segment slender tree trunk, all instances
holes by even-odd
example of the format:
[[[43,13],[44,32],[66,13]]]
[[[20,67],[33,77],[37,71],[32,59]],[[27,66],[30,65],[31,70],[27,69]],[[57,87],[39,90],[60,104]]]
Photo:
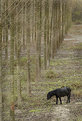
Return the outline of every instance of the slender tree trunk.
[[[42,30],[42,26],[41,28],[42,24],[41,20],[42,18],[42,1],[40,1],[39,6],[40,6],[39,9],[39,19],[40,17],[39,25],[40,23],[39,30],[40,28],[39,34],[40,36],[39,39],[40,37],[39,42],[39,71],[41,76],[41,40]]]
[[[0,121],[2,121],[2,109],[3,107],[2,102],[3,104],[2,99],[2,19],[1,21],[2,17],[1,12],[2,14],[1,7],[1,0],[0,1]]]
[[[54,55],[56,51],[57,47],[57,4],[54,0],[53,2],[53,6],[52,15],[52,58],[54,58]]]
[[[29,96],[31,93],[31,86],[30,82],[31,78],[30,71],[30,8],[27,8],[27,5],[26,8],[27,13],[26,17],[27,27],[26,31],[27,33],[27,39],[26,37],[27,41],[26,39],[27,45],[26,43],[27,47],[27,95]],[[29,10],[29,14],[28,12]]]
[[[45,14],[45,18],[44,29],[44,68],[47,69],[47,32],[46,34],[47,28],[47,22],[46,24],[47,20],[46,11],[47,13],[46,8],[47,8],[46,4],[46,0],[45,2],[45,6],[44,10]]]
[[[59,0],[57,2],[57,50],[59,47]]]
[[[63,0],[62,1],[62,41],[64,39],[65,29],[65,24],[64,26],[65,22],[65,4]]]
[[[8,58],[8,20],[6,20],[5,25],[6,23],[5,27],[6,25],[5,30],[5,45],[6,43],[5,47],[6,45],[5,50],[5,58],[7,62]],[[8,9],[8,0],[6,0],[5,5],[5,9]],[[7,11],[5,16],[7,16],[8,15],[8,11]]]
[[[49,33],[49,28],[50,30],[49,25],[49,19],[50,21],[49,16],[49,0],[47,2],[47,29],[46,34],[47,32],[46,36],[47,34],[47,65],[49,68],[50,62],[50,55],[49,50],[50,46]]]
[[[18,106],[20,106],[21,102],[21,87],[20,74],[20,60],[21,46],[21,34],[20,36],[21,30],[20,31],[21,27],[21,20],[20,22],[21,18],[21,14],[18,15],[18,21],[17,19],[18,22],[17,27],[18,25],[17,30],[17,34],[18,32],[17,39],[17,71],[18,75],[17,82],[17,87],[18,101]]]
[[[51,39],[52,33],[52,13],[53,7],[52,9],[53,5],[53,0],[51,1],[49,1],[49,66],[50,64],[51,55],[52,49],[51,51],[52,38]]]
[[[36,61],[37,65],[36,63],[36,67],[37,81],[39,79],[41,72],[41,1],[39,1],[37,0],[36,3]]]
[[[11,73],[10,77],[11,75],[10,86],[11,95],[10,98],[10,117],[11,119],[9,120],[14,121],[15,121],[14,107],[14,38],[15,34],[14,36],[15,29],[14,31],[15,27],[14,20],[14,12],[11,16],[11,20],[10,33],[10,75]]]
[[[59,0],[59,46],[60,46],[62,38],[61,37],[61,0]]]
[[[25,23],[26,23],[25,19],[26,21],[25,16],[25,1],[23,4],[24,7],[23,7],[22,20],[23,25],[22,26],[22,30],[23,42],[23,49],[25,49]]]

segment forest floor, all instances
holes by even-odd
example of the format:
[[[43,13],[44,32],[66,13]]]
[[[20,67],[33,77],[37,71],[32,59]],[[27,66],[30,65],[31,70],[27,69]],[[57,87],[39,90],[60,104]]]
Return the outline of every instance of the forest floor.
[[[22,109],[20,106],[20,109],[16,108],[15,113],[16,117],[16,121],[82,121],[82,25],[73,25],[69,31],[57,52],[54,59],[50,61],[50,66],[45,72],[43,69],[41,78],[39,82],[31,82],[32,95],[29,99],[28,97],[28,101],[24,99],[23,102]],[[61,106],[60,104],[56,105],[55,102],[55,97],[48,101],[46,98],[47,93],[52,90],[63,86],[67,86],[71,87],[72,91],[71,99],[71,103],[70,104],[66,104],[66,98],[63,98],[63,103]],[[23,94],[25,93],[24,91]]]

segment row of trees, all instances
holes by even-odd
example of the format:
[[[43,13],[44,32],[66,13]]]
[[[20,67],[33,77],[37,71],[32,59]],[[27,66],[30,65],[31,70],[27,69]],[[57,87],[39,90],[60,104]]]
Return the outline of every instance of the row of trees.
[[[10,111],[8,120],[15,121],[14,111],[15,93],[15,88],[16,88],[18,107],[21,103],[21,72],[23,69],[21,65],[21,58],[24,57],[26,58],[26,65],[23,70],[27,73],[26,81],[27,95],[31,95],[31,83],[30,85],[32,73],[31,75],[32,70],[35,72],[35,77],[32,78],[37,81],[38,81],[41,75],[41,71],[42,69],[46,69],[48,68],[50,64],[50,60],[54,57],[57,50],[64,38],[64,36],[67,32],[70,26],[71,20],[71,0],[20,0],[0,0],[0,121],[5,120],[2,114],[5,106],[4,104],[5,102],[4,95],[4,88],[8,87],[7,88],[8,92],[9,96],[9,109]],[[31,65],[32,65],[32,61],[34,58],[34,67],[35,65],[34,71],[33,69]],[[4,87],[4,86],[6,82],[6,86]],[[14,78],[17,77],[17,79]]]

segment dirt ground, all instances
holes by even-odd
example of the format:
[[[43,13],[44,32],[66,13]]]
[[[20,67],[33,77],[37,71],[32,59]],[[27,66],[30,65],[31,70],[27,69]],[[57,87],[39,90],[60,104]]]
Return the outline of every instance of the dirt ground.
[[[16,121],[82,121],[82,25],[73,25],[68,34],[66,35],[64,40],[56,54],[54,59],[52,61],[49,69],[50,69],[56,73],[56,77],[55,77],[52,79],[48,79],[44,76],[46,75],[42,73],[43,75],[38,83],[36,82],[32,82],[31,85],[32,91],[32,95],[28,101],[24,101],[23,105],[21,109],[16,108],[15,113],[16,117]],[[46,99],[47,92],[58,87],[62,87],[60,86],[70,86],[72,89],[71,103],[70,104],[66,104],[66,98],[63,98],[63,103],[61,106],[60,104],[56,105],[55,102],[55,97],[48,101]],[[79,87],[74,89],[73,86],[76,87],[78,86]]]

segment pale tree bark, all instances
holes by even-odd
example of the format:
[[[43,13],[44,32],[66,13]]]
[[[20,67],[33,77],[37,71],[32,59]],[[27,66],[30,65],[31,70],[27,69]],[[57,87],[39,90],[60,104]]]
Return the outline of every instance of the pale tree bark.
[[[15,29],[14,18],[14,10],[11,16],[10,23],[11,21],[10,32],[10,74],[11,78],[10,83],[10,93],[11,91],[10,98],[10,119],[11,121],[15,121],[14,107],[14,38],[15,34],[14,36]]]
[[[57,50],[59,46],[59,0],[57,2]]]
[[[39,4],[38,0],[35,0],[35,33],[36,37],[35,35],[36,40],[35,38],[36,46],[35,44],[36,57],[36,80],[38,81],[40,76],[39,71],[39,46],[38,48],[39,42],[39,30],[40,32],[39,27],[39,20],[40,22],[39,13]]]
[[[49,0],[47,2],[47,6],[46,4],[47,8],[47,22],[46,20],[47,24],[47,28],[46,32],[47,38],[47,67],[49,67],[50,63],[50,55],[49,50],[50,46],[49,33],[49,19],[50,21],[49,16]]]
[[[53,1],[53,6],[52,10],[53,8],[52,13],[52,58],[54,58],[54,55],[56,51],[57,47],[57,5],[56,1]]]
[[[39,4],[39,19],[40,17],[39,25],[40,23],[39,27],[40,31],[39,32],[39,44],[38,42],[39,46],[39,71],[41,76],[41,42],[42,30],[42,20],[41,22],[42,18],[42,1],[40,1]]]
[[[62,39],[64,39],[65,31],[65,2],[62,0]]]
[[[60,43],[61,43],[63,39],[62,36],[62,0],[60,0]]]
[[[59,46],[60,46],[62,38],[61,37],[61,0],[59,0]]]
[[[8,58],[8,18],[5,22],[5,27],[6,25],[5,30],[5,58],[7,62]],[[5,3],[5,10],[7,10],[6,13],[5,17],[6,16],[8,15],[8,9],[7,11],[8,7],[8,0],[6,0]]]
[[[39,78],[40,78],[41,68],[41,1],[39,1],[37,0],[36,3],[35,7],[36,5],[36,10],[35,8],[36,12],[35,14],[36,18],[36,78],[37,82]]]
[[[27,13],[26,18],[27,27],[26,28],[27,36],[26,40],[27,52],[27,95],[29,96],[31,93],[31,86],[30,82],[31,78],[30,71],[30,6],[29,8],[27,4],[26,9]],[[28,13],[28,11],[29,11],[29,12]]]
[[[23,22],[22,27],[22,31],[23,43],[23,49],[25,49],[25,35],[26,37],[25,28],[26,19],[25,14],[25,2],[23,2],[22,5],[23,9],[22,14],[22,24]],[[24,6],[24,7],[23,8],[23,6]]]
[[[35,49],[36,47],[36,17],[35,4],[35,0],[33,0],[33,43]]]
[[[50,66],[50,61],[52,53],[52,19],[53,15],[52,17],[53,4],[53,0],[50,1],[50,0],[49,1],[49,64]],[[54,10],[54,12],[55,12],[55,11]]]
[[[42,26],[42,36],[41,37],[43,49],[43,53],[44,65],[43,66],[45,70],[46,68],[46,43],[45,40],[46,42],[45,38],[46,40],[46,35],[44,34],[46,34],[45,30],[46,32],[45,27],[46,29],[45,22],[46,17],[45,14],[45,0],[42,0],[42,21],[41,19],[42,23],[41,22]]]
[[[2,111],[3,105],[2,102],[3,104],[2,99],[2,17],[1,4],[2,1],[0,0],[0,121],[2,121],[3,117],[2,119]]]
[[[51,58],[53,58],[53,10],[54,0],[52,0],[51,11],[51,17],[50,30],[50,46],[51,52],[50,50],[51,55],[50,53]]]
[[[46,36],[47,32],[46,34],[47,29],[47,22],[46,24],[47,18],[46,14],[47,10],[46,12],[47,5],[46,7],[46,2],[45,0],[45,4],[44,11],[45,15],[44,26],[44,69],[47,69],[47,37],[46,39],[47,35]]]
[[[68,11],[67,13],[68,6],[68,2],[66,1],[65,1],[65,34],[67,34],[67,21],[68,17],[67,19],[68,15]]]
[[[33,13],[34,15],[33,11],[34,13],[33,8],[33,4],[34,0],[30,0],[31,5],[30,8],[30,43],[34,44],[33,43]]]
[[[17,26],[17,37],[16,41],[17,39],[16,45],[17,43],[17,72],[18,76],[17,81],[17,89],[18,101],[17,102],[19,107],[21,104],[21,87],[20,74],[20,69],[21,71],[20,64],[20,60],[21,46],[21,34],[20,36],[21,30],[21,20],[20,22],[21,18],[21,14],[19,14],[17,18],[18,19],[17,22],[18,23]]]

